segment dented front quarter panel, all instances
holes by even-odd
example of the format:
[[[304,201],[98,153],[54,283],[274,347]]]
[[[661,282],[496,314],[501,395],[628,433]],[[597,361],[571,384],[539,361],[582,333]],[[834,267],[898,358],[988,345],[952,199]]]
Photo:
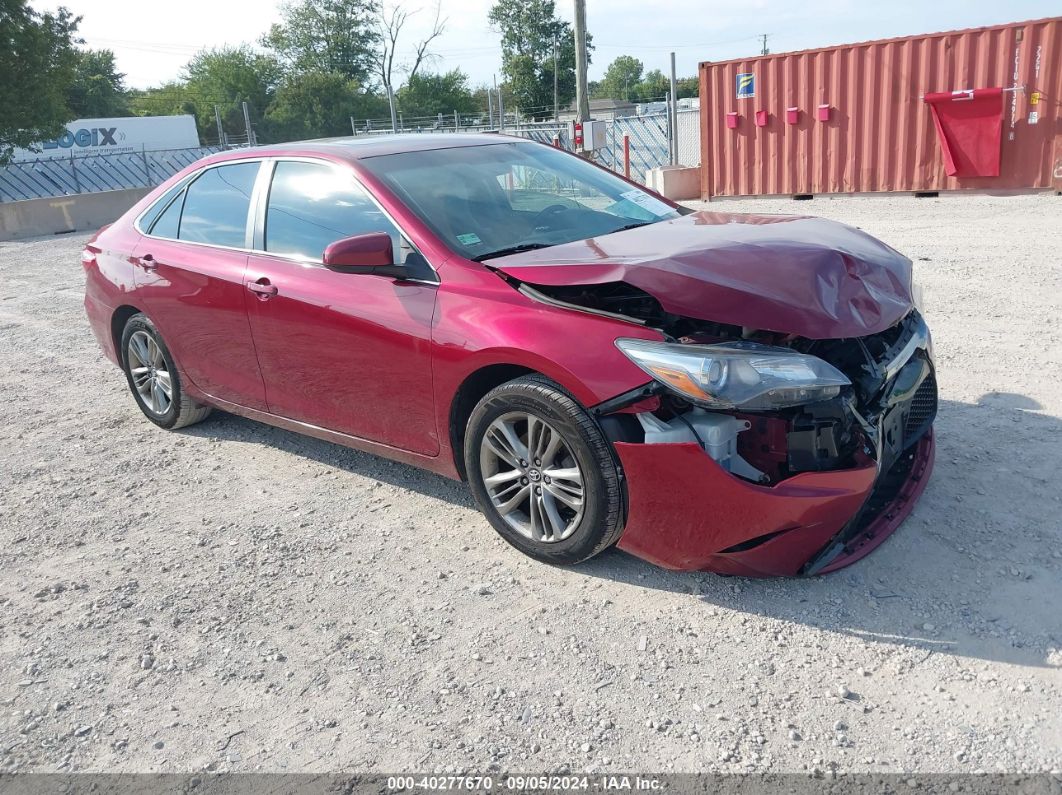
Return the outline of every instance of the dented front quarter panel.
[[[855,228],[821,218],[696,212],[686,216],[634,229],[491,260],[490,267],[531,285],[554,286],[626,282],[654,296],[666,311],[681,316],[820,339],[863,336],[882,332],[900,320],[912,308],[912,262],[885,244]]]

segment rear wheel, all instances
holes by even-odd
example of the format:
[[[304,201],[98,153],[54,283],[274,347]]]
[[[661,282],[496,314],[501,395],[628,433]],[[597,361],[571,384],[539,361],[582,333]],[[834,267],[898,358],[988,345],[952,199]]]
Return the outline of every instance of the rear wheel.
[[[182,391],[178,372],[171,355],[161,336],[149,318],[142,314],[135,314],[128,320],[123,331],[121,346],[123,366],[130,389],[137,404],[146,417],[160,427],[173,430],[200,422],[210,414],[211,408],[195,402]]]
[[[619,471],[607,440],[584,408],[560,386],[541,376],[527,376],[503,384],[486,395],[471,414],[465,437],[466,472],[477,504],[498,533],[519,550],[539,560],[559,564],[575,564],[615,544],[623,530],[622,496]]]

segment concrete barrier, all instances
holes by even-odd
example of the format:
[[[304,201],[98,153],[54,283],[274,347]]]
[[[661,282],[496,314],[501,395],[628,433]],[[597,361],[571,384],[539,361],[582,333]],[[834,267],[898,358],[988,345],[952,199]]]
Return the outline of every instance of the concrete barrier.
[[[676,201],[700,198],[700,167],[674,166],[670,165],[646,170],[646,186],[669,199]]]
[[[115,220],[153,188],[135,188],[130,189],[0,203],[0,241],[4,241],[44,235],[81,231],[93,231]]]

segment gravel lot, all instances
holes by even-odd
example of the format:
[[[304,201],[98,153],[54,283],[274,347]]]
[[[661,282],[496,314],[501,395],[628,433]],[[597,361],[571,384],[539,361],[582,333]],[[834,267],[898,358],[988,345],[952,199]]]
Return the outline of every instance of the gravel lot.
[[[936,471],[913,516],[883,547],[855,567],[815,580],[759,581],[667,572],[615,551],[573,570],[552,569],[526,559],[502,542],[473,508],[464,487],[414,469],[219,413],[182,433],[160,431],[140,416],[119,373],[99,353],[82,311],[81,235],[0,245],[0,722],[0,771],[300,771],[521,770],[1030,772],[1062,769],[1062,198],[1029,196],[728,201],[711,209],[818,214],[861,226],[914,258],[935,339],[942,391]]]

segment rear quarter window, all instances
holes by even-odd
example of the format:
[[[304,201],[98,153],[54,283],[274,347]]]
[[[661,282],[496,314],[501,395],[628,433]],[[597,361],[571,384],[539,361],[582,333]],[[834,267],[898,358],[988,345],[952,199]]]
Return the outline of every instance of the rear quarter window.
[[[170,206],[174,196],[183,192],[187,182],[186,179],[182,181],[167,191],[143,212],[139,218],[136,225],[139,231],[143,232],[150,233],[161,214]]]
[[[157,217],[157,218],[149,228],[152,235],[165,238],[176,239],[178,235],[180,220],[184,199],[183,190]],[[159,203],[165,205],[165,201]]]

